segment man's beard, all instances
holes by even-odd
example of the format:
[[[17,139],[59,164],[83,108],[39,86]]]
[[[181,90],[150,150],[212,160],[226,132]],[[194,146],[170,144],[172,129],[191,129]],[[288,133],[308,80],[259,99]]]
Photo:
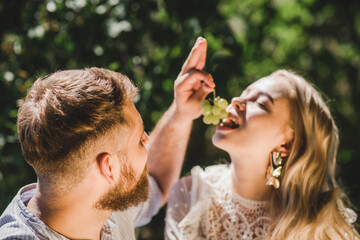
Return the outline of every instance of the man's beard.
[[[122,170],[121,176],[119,182],[114,186],[106,193],[101,197],[95,205],[95,208],[103,210],[119,211],[123,211],[131,207],[136,206],[145,201],[149,198],[149,182],[147,174],[147,164],[145,167],[137,183],[132,187],[128,189],[134,183],[136,179],[134,173],[135,173],[133,169],[128,162],[124,170]]]

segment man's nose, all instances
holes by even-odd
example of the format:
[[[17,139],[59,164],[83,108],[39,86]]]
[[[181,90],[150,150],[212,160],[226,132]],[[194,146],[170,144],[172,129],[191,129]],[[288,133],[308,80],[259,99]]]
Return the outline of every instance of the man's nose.
[[[143,142],[146,146],[147,142],[148,144],[149,138],[148,134],[144,131]]]

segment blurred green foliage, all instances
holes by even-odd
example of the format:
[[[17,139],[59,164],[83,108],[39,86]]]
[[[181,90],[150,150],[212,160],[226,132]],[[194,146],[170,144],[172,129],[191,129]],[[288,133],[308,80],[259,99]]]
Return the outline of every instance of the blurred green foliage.
[[[357,124],[360,120],[360,1],[282,0],[128,0],[13,0],[9,1],[1,0],[0,5],[0,155],[0,212],[2,212],[21,186],[36,181],[36,176],[23,159],[17,139],[16,126],[17,105],[25,95],[27,90],[36,78],[61,69],[79,68],[98,66],[125,73],[140,87],[141,92],[135,102],[143,118],[146,127],[149,132],[173,100],[173,83],[197,36],[204,36],[208,41],[208,54],[206,70],[212,74],[217,85],[217,94],[228,99],[238,95],[251,82],[280,68],[293,69],[315,84],[326,96],[340,130],[341,140],[339,155],[339,175],[355,206],[360,207],[360,184],[357,177],[360,166],[360,128]],[[199,164],[203,166],[229,160],[226,154],[212,146],[210,138],[214,129],[206,126],[196,119],[183,172],[187,173],[192,166]],[[162,239],[164,208],[150,225],[137,230],[139,239]]]

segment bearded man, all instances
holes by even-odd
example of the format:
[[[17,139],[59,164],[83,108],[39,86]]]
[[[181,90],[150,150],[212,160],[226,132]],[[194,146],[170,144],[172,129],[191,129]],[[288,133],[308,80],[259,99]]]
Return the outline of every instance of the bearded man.
[[[137,89],[125,75],[105,69],[95,68],[59,71],[35,81],[18,112],[18,126],[19,138],[24,158],[34,169],[38,178],[37,183],[22,187],[0,218],[0,239],[134,239],[134,228],[148,223],[166,201],[172,186],[179,177],[190,132],[192,120],[200,116],[199,104],[214,87],[214,83],[210,74],[202,71],[206,57],[206,40],[199,37],[174,84],[175,96],[174,102],[156,126],[149,138],[145,132],[141,118],[132,101],[137,93]]]

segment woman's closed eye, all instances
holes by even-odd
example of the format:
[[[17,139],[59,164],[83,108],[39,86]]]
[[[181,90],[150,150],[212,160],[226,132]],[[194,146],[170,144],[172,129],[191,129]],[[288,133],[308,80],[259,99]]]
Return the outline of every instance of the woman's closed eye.
[[[256,103],[259,107],[268,112],[269,111],[267,107],[266,108],[266,103],[262,101],[258,100],[257,99]]]

